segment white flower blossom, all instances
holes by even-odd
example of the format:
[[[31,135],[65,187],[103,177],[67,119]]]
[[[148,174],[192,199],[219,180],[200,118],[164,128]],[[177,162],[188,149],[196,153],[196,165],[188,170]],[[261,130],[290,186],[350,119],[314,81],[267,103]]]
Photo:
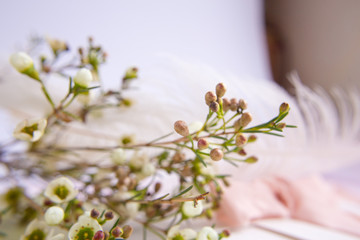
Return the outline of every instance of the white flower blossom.
[[[86,240],[87,239],[92,239],[96,232],[98,231],[102,231],[102,228],[98,222],[98,221],[85,214],[81,216],[80,216],[77,222],[71,226],[68,235],[69,240],[72,240],[85,239],[84,236],[87,236]]]
[[[38,239],[47,240],[51,240],[51,234],[49,226],[43,221],[40,221],[36,219],[29,223],[29,224],[26,229],[24,235],[19,239],[21,240]]]
[[[81,68],[76,74],[74,77],[74,83],[78,85],[85,88],[89,87],[90,83],[93,81],[93,77],[91,71],[85,68]]]
[[[10,57],[10,62],[13,67],[18,71],[21,73],[22,73],[29,69],[33,67],[33,61],[32,59],[27,53],[23,52],[19,52],[12,54]]]
[[[26,119],[19,123],[16,127],[13,133],[13,136],[18,139],[33,142],[38,141],[43,135],[45,131],[47,124],[47,120],[45,119]]]
[[[62,208],[57,206],[54,206],[47,209],[44,216],[45,220],[48,225],[56,225],[60,223],[64,218],[64,212]]]
[[[56,203],[68,202],[69,201],[75,198],[78,192],[77,191],[74,186],[74,185],[68,178],[64,177],[60,177],[50,182],[47,187],[44,194],[47,197],[52,201]]]
[[[60,40],[47,37],[46,36],[46,40],[51,48],[56,55],[59,51],[60,52],[68,50],[68,47],[65,41]]]
[[[126,161],[126,154],[124,150],[125,149],[120,148],[116,148],[118,149],[113,150],[110,155],[111,160],[116,164],[121,165],[125,163]]]
[[[182,211],[185,216],[190,218],[198,216],[202,213],[203,209],[203,204],[201,200],[199,201],[197,201],[196,207],[193,201],[188,201],[183,203],[182,207]]]
[[[219,239],[219,235],[218,234],[213,228],[209,227],[203,227],[198,234],[196,240],[217,240]]]
[[[169,229],[166,240],[192,240],[196,238],[197,233],[192,229],[188,228],[182,229],[180,231],[180,226],[178,225],[174,225],[176,226],[173,226]]]
[[[85,105],[87,105],[92,102],[95,97],[94,91],[88,90],[90,91],[84,92],[83,92],[77,95],[76,100],[81,103]]]

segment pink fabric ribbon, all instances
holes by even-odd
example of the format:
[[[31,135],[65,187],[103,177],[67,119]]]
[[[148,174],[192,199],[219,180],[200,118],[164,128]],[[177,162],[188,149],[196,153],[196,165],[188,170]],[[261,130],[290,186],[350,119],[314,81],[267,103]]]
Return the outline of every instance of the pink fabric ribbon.
[[[360,205],[360,201],[354,197],[351,197],[328,183],[320,177],[316,176],[310,177],[293,181],[280,177],[275,177],[258,180],[250,183],[246,182],[231,181],[232,185],[224,190],[224,197],[218,215],[218,220],[223,224],[230,227],[238,227],[246,225],[252,221],[265,218],[288,217],[305,221],[346,232],[360,236],[360,216],[346,210],[342,207],[345,200]]]

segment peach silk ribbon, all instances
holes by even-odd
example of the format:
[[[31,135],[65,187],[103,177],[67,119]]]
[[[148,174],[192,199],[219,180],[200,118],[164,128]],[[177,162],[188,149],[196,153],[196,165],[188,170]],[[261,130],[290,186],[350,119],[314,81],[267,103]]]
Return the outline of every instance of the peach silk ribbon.
[[[224,197],[217,216],[221,224],[230,227],[240,227],[248,224],[255,220],[267,218],[277,218],[288,217],[313,223],[353,234],[360,237],[360,215],[347,211],[342,207],[344,202],[352,202],[360,206],[360,201],[336,188],[318,176],[313,176],[293,181],[280,177],[274,177],[258,180],[251,183],[247,182],[231,181],[232,185],[224,190]]]

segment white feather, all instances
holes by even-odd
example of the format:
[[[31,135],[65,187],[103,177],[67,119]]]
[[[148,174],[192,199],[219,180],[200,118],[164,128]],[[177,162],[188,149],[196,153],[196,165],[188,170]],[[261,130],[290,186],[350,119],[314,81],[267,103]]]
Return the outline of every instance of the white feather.
[[[274,82],[262,79],[257,79],[247,76],[234,76],[224,73],[219,73],[206,65],[185,62],[174,57],[166,56],[153,66],[152,70],[147,72],[141,72],[141,78],[136,81],[136,89],[127,93],[127,97],[134,99],[136,104],[129,109],[113,110],[105,110],[103,118],[91,118],[87,124],[83,126],[78,123],[71,124],[71,129],[59,143],[66,145],[91,145],[102,146],[115,144],[122,134],[136,134],[138,141],[148,141],[172,131],[173,123],[180,119],[189,123],[195,121],[204,120],[208,109],[204,102],[204,94],[208,91],[213,89],[218,82],[224,82],[228,87],[227,97],[245,98],[249,105],[249,110],[254,116],[253,125],[261,123],[276,115],[280,104],[285,101],[289,103],[291,107],[290,115],[286,120],[287,124],[297,125],[298,129],[285,129],[285,138],[280,138],[269,136],[259,136],[259,141],[249,146],[248,153],[257,155],[260,160],[257,164],[242,164],[236,169],[225,163],[220,164],[221,171],[231,172],[238,179],[251,179],[261,176],[273,174],[279,174],[292,177],[315,172],[322,172],[345,166],[360,160],[359,140],[360,126],[360,98],[358,89],[333,89],[330,95],[320,88],[313,90],[303,85],[294,73],[291,77],[296,93],[296,98],[291,96]],[[0,89],[2,107],[8,109],[13,113],[21,112],[36,117],[44,113],[43,108],[48,108],[38,88],[37,83],[23,77],[18,77],[15,73],[7,76],[7,80]],[[51,88],[66,90],[66,84],[52,81],[48,83]],[[54,90],[52,94],[59,95]],[[90,132],[90,137],[85,137]]]

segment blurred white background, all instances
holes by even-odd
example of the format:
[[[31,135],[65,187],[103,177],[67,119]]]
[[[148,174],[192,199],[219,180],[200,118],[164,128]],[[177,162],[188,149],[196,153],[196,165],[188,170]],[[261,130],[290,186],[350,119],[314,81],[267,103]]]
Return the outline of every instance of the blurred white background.
[[[0,1],[0,29],[2,37],[0,41],[0,59],[6,61],[11,53],[22,48],[31,34],[46,35],[50,37],[66,40],[74,47],[85,45],[88,36],[94,36],[95,42],[101,44],[109,53],[108,61],[101,74],[106,81],[117,81],[125,68],[132,65],[136,65],[143,71],[148,71],[158,56],[164,54],[174,55],[184,60],[208,65],[220,71],[234,74],[238,76],[251,76],[263,79],[269,79],[271,75],[268,62],[263,20],[263,2],[259,0],[247,0],[243,1],[231,0],[226,2],[211,0],[192,1],[188,0],[176,1],[159,0],[149,1],[91,1],[87,0],[75,1],[67,0],[54,2],[50,1],[25,1]]]

